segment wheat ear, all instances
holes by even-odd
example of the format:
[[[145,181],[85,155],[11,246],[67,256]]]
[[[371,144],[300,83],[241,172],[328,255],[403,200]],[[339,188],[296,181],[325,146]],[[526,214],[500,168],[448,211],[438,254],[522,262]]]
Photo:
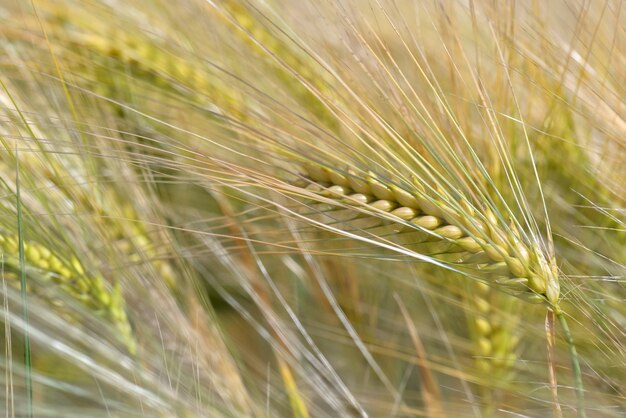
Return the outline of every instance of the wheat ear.
[[[505,294],[482,282],[473,282],[468,284],[464,299],[468,307],[466,314],[472,342],[475,364],[479,374],[486,381],[498,382],[499,388],[509,383],[514,373],[513,366],[517,358],[516,350],[519,343],[519,337],[515,331],[519,318],[518,299]],[[481,388],[490,401],[486,403],[489,416],[493,415],[494,400],[492,391],[484,384]]]
[[[116,284],[111,290],[102,276],[89,276],[82,265],[76,257],[67,260],[57,255],[47,247],[35,242],[24,242],[25,261],[27,268],[35,269],[42,273],[36,276],[53,283],[73,299],[78,301],[114,325],[119,332],[130,353],[135,353],[136,348],[131,327],[126,314],[121,288]],[[19,249],[17,237],[0,235],[0,248],[5,253],[4,262],[13,268],[19,269],[19,263],[17,257]],[[53,304],[62,305],[62,301],[53,301]]]
[[[486,376],[492,376],[496,374],[502,377],[506,374],[515,360],[515,350],[520,340],[510,332],[513,324],[506,324],[499,320],[497,310],[504,305],[510,305],[513,301],[508,297],[500,298],[501,294],[493,291],[492,287],[480,282],[472,283],[471,288],[468,292],[468,302],[472,308],[468,314],[474,340],[477,368]]]
[[[120,73],[129,72],[134,76],[142,78],[160,87],[175,91],[184,86],[186,99],[191,99],[206,106],[208,95],[212,104],[219,112],[224,111],[240,120],[246,120],[251,109],[247,106],[242,93],[223,80],[224,74],[206,72],[208,68],[174,52],[168,52],[171,47],[154,39],[140,38],[145,34],[135,34],[98,28],[90,23],[88,31],[81,28],[81,16],[68,11],[53,10],[47,22],[53,29],[53,34],[57,32],[63,45],[75,47],[61,49],[60,54],[74,57],[64,61],[76,66],[74,71],[110,77],[110,69],[101,75],[93,64],[94,59],[101,64],[120,63]],[[223,9],[211,9],[215,17],[227,25],[242,45],[256,55],[271,55],[276,60],[271,70],[301,105],[321,120],[335,127],[336,121],[318,97],[312,92],[329,94],[326,81],[317,76],[313,77],[312,62],[308,57],[297,54],[289,44],[260,24],[249,10],[237,2],[227,1],[222,4]],[[109,81],[96,85],[105,96],[115,96],[115,84]],[[83,51],[90,51],[89,61],[74,58]],[[8,32],[7,36],[16,41],[22,39],[24,34]],[[40,21],[32,20],[31,24],[34,34],[38,32]],[[59,24],[74,26],[75,30],[69,31]],[[297,78],[304,78],[303,83]]]
[[[424,192],[412,193],[395,185],[384,184],[373,173],[365,178],[358,176],[351,170],[342,172],[325,168],[315,168],[308,165],[308,174],[312,183],[305,188],[325,197],[339,201],[343,204],[358,206],[375,214],[388,213],[390,219],[419,230],[426,231],[430,237],[435,237],[456,245],[459,249],[472,256],[467,258],[459,257],[457,263],[474,264],[490,277],[496,277],[495,284],[528,299],[538,301],[542,300],[553,306],[558,306],[559,288],[555,261],[542,253],[539,249],[525,242],[521,234],[512,228],[504,229],[492,211],[487,208],[483,210],[483,215],[479,217],[477,209],[464,200],[460,200],[458,207],[443,202],[429,196]],[[423,188],[416,182],[416,188]]]

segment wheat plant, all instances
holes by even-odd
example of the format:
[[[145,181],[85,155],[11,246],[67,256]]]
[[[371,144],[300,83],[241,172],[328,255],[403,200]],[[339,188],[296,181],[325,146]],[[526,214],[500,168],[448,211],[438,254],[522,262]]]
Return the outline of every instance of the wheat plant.
[[[626,324],[625,115],[626,39],[623,4],[619,0],[601,2],[344,0],[340,1],[167,0],[6,1],[0,5],[0,190],[0,251],[2,310],[2,403],[6,417],[350,417],[546,416],[615,417],[626,415]]]

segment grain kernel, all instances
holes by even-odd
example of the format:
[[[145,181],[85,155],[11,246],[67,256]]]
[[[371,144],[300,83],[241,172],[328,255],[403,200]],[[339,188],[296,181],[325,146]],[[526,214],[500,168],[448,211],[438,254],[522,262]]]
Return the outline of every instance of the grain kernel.
[[[410,220],[410,222],[416,225],[425,229],[431,230],[435,229],[440,226],[442,222],[441,219],[434,216],[427,215],[425,216],[420,216]]]
[[[407,207],[403,206],[396,209],[391,212],[391,214],[400,218],[407,221],[414,218],[417,214],[415,210],[409,207]]]
[[[397,205],[395,202],[387,200],[379,200],[370,204],[370,206],[376,209],[383,211],[388,212],[394,209]]]

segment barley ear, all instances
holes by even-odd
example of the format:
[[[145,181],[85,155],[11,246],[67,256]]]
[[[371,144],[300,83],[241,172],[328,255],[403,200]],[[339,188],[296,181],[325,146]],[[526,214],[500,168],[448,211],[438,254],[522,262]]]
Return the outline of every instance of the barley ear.
[[[52,283],[73,299],[78,301],[114,325],[120,333],[121,337],[130,353],[136,353],[136,345],[126,313],[124,300],[121,288],[117,282],[111,290],[105,279],[100,276],[89,275],[76,257],[66,260],[45,246],[28,240],[24,245],[25,265],[27,269],[34,269],[40,272],[39,276]],[[16,259],[18,252],[18,237],[0,235],[0,248],[6,254],[5,261],[10,266],[21,270],[20,265]]]
[[[355,169],[335,170],[309,163],[306,169],[311,182],[305,189],[334,200],[338,203],[359,204],[364,211],[371,210],[372,216],[380,216],[381,212],[388,213],[390,219],[400,223],[405,223],[449,243],[454,244],[468,253],[464,259],[466,263],[472,264],[490,279],[491,284],[501,286],[509,292],[529,301],[541,301],[558,306],[559,290],[554,261],[524,240],[517,230],[503,226],[489,208],[485,208],[481,214],[463,198],[458,205],[452,205],[427,195],[422,185],[411,192],[392,184],[387,184],[371,171],[365,178],[357,175]],[[330,175],[335,172],[347,172],[348,176]],[[413,182],[419,185],[419,179],[414,178]],[[332,183],[339,178],[341,184]]]

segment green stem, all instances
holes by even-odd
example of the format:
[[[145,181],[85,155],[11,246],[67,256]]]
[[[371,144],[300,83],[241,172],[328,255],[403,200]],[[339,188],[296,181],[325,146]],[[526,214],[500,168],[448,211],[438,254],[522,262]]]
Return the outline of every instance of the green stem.
[[[573,371],[578,404],[577,405],[578,418],[586,418],[586,415],[584,407],[584,390],[582,378],[582,374],[580,366],[579,359],[572,335],[568,325],[564,314],[560,309],[556,309],[555,313],[558,318],[564,333],[565,339],[568,345],[570,353],[572,367]]]
[[[29,321],[29,316],[27,300],[26,278],[25,271],[25,260],[24,243],[22,225],[22,213],[20,191],[19,166],[19,159],[17,147],[16,148],[16,198],[18,237],[20,275],[21,295],[23,311],[23,315],[25,323],[24,336],[24,361],[26,376],[27,416],[32,418],[32,401],[33,397],[32,388],[31,354],[30,345],[28,325]]]

